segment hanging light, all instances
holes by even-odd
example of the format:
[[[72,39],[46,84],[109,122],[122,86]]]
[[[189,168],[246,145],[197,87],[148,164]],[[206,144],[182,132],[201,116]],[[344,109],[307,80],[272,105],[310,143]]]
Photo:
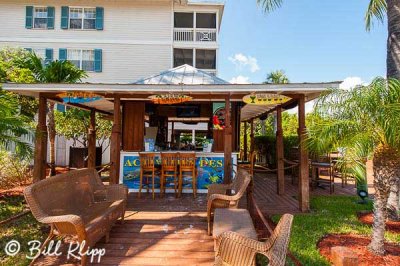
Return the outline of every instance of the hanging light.
[[[193,97],[182,94],[155,94],[157,95],[153,95],[149,96],[149,98],[153,103],[158,104],[175,104],[187,102],[192,100],[192,98]]]
[[[242,100],[246,103],[248,104],[261,105],[275,105],[284,103],[292,99],[288,97],[283,95],[266,93],[262,93],[256,94],[254,93],[244,96]]]
[[[84,103],[96,101],[102,99],[103,97],[94,93],[88,92],[64,92],[56,95],[64,101],[62,102],[69,103]]]

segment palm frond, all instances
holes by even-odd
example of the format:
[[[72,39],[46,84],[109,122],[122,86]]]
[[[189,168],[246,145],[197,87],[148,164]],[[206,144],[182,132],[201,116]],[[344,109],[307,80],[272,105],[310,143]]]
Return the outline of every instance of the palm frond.
[[[373,25],[373,19],[376,18],[379,22],[383,23],[387,10],[387,5],[386,0],[370,0],[370,1],[365,17],[366,28],[368,32],[369,31]]]
[[[273,11],[282,6],[283,0],[257,0],[257,4],[262,8],[264,12],[268,13]]]

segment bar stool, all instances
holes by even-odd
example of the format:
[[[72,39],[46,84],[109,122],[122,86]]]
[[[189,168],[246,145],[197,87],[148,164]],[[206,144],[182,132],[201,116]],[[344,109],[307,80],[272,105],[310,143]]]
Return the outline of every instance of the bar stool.
[[[146,188],[148,194],[150,185],[149,182],[149,177],[151,180],[151,184],[153,201],[155,198],[155,190],[154,192],[155,182],[156,171],[155,164],[155,153],[139,153],[140,161],[140,180],[138,197],[140,198],[141,194],[141,191],[144,185]],[[144,179],[146,179],[145,184],[143,184]]]
[[[189,152],[187,153],[179,153],[179,197],[181,196],[182,190],[183,185],[189,182],[185,182],[184,178],[191,178],[192,187],[194,199],[195,197],[196,199],[197,185],[196,156],[194,152]]]
[[[179,184],[178,175],[178,154],[176,153],[166,152],[162,152],[161,155],[161,175],[160,180],[161,186],[160,193],[161,191],[164,196],[165,192],[165,185],[167,181],[168,178],[173,178],[175,194],[176,197]]]

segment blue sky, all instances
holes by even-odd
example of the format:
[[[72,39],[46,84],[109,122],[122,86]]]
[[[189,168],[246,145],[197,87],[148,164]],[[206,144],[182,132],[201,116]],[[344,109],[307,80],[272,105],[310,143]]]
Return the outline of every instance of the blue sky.
[[[351,82],[359,81],[366,82],[371,81],[373,77],[385,75],[386,47],[386,26],[376,23],[370,32],[365,31],[364,16],[369,0],[345,0],[337,1],[317,0],[286,0],[281,8],[269,14],[265,14],[256,6],[256,0],[227,0],[223,18],[220,37],[219,66],[219,76],[224,79],[230,81],[235,77],[245,81],[256,83],[264,80],[268,72],[278,69],[284,69],[291,82],[321,82],[343,80],[352,76]]]

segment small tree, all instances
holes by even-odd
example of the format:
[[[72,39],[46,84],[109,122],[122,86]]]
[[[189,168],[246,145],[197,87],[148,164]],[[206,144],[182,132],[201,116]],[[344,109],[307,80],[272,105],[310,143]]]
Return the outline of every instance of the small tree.
[[[367,159],[373,159],[374,184],[375,191],[374,208],[374,218],[372,238],[369,248],[373,253],[384,255],[384,240],[385,224],[387,217],[387,204],[390,191],[393,186],[399,182],[400,172],[400,154],[399,150],[400,144],[400,82],[396,80],[386,80],[379,78],[372,82],[369,86],[359,87],[349,91],[345,90],[335,90],[321,97],[316,104],[315,111],[319,119],[315,119],[313,124],[308,128],[309,138],[309,144],[314,150],[325,151],[340,148],[344,150],[348,160],[352,161],[354,175],[365,173]]]
[[[90,112],[74,108],[70,108],[63,112],[55,111],[55,127],[57,135],[63,136],[67,139],[73,140],[75,147],[78,143],[86,148],[88,144],[88,130],[90,123]],[[103,146],[105,141],[110,138],[111,134],[112,122],[109,120],[105,119],[98,113],[96,113],[96,135],[97,145],[102,147],[102,153],[108,148],[109,142],[104,148]]]
[[[37,82],[46,83],[73,83],[80,82],[83,78],[87,77],[86,73],[78,68],[72,63],[68,61],[58,61],[58,60],[45,64],[42,59],[32,52],[24,63],[32,72]],[[50,102],[48,106],[48,128],[50,147],[50,176],[54,175],[56,174],[55,167],[55,138],[56,134],[54,118],[54,102]]]

